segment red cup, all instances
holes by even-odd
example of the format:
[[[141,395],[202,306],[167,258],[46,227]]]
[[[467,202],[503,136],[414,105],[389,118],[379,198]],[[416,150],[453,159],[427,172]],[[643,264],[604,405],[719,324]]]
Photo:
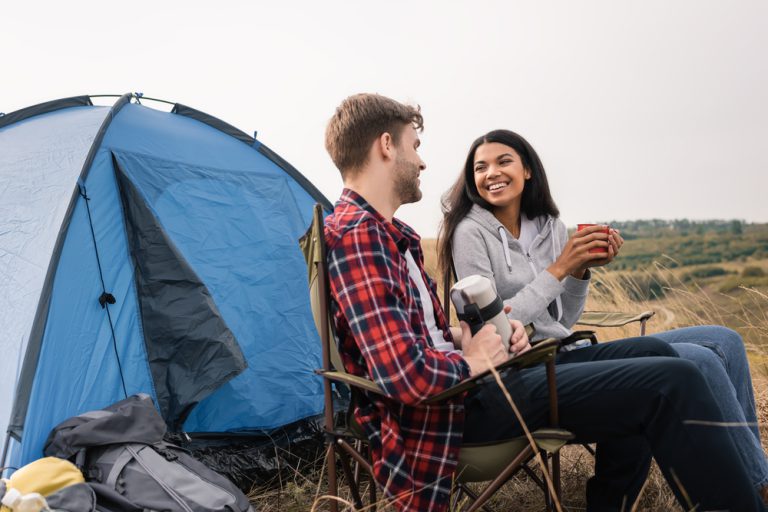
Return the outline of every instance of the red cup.
[[[585,223],[587,224],[577,224],[577,231],[581,231],[585,228],[595,226],[599,226],[602,228],[597,232],[602,232],[606,234],[610,234],[610,226],[597,224]],[[596,248],[590,249],[589,253],[608,253],[608,247],[598,247]]]

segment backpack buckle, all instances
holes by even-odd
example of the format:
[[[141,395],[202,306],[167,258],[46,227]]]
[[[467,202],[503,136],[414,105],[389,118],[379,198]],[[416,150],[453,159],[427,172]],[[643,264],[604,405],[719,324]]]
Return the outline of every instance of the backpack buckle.
[[[164,457],[167,461],[172,462],[177,460],[178,459],[178,455],[174,453],[170,450],[157,447],[155,447],[155,450]]]
[[[84,471],[86,478],[86,480],[90,481],[103,482],[102,477],[102,472],[100,468],[96,466],[90,466]]]

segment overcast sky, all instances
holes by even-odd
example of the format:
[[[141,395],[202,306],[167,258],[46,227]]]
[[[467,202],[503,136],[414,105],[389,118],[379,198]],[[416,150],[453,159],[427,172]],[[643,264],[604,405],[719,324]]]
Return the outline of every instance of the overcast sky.
[[[146,95],[183,103],[216,116],[248,132],[258,131],[259,138],[293,164],[334,201],[342,188],[341,180],[323,147],[324,126],[339,101],[356,92],[376,92],[421,105],[426,120],[421,152],[428,168],[422,176],[423,199],[418,205],[402,207],[398,215],[427,237],[435,235],[440,218],[439,197],[457,177],[471,141],[488,130],[507,127],[525,136],[540,153],[565,223],[645,218],[733,218],[768,222],[768,2],[711,0],[492,1],[266,2],[161,1],[152,3],[67,1],[43,2],[30,1],[0,3],[0,111],[9,112],[38,102],[74,95],[140,91]]]

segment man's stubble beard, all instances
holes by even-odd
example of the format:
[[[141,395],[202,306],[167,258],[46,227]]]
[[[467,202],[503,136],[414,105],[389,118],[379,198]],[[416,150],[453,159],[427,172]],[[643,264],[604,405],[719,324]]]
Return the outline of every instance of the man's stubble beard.
[[[395,162],[395,191],[400,201],[400,204],[406,204],[418,202],[423,196],[418,184],[419,166],[398,156]]]

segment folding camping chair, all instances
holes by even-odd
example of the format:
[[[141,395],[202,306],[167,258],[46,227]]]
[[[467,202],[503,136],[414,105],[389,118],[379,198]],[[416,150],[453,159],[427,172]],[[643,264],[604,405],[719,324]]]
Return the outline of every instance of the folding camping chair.
[[[645,335],[647,321],[655,315],[655,311],[648,310],[638,313],[613,312],[601,311],[584,311],[576,324],[603,328],[606,327],[621,327],[635,322],[639,322],[639,336]]]
[[[647,321],[656,314],[653,310],[647,310],[639,313],[635,313],[600,311],[584,311],[577,322],[577,325],[582,325],[601,328],[622,327],[631,323],[639,322],[639,336],[645,335]],[[593,345],[598,343],[597,334],[592,330],[574,330],[571,335],[558,341],[558,348],[578,341],[588,339]],[[456,272],[447,272],[443,277],[443,301],[446,317],[450,319],[450,289]],[[593,447],[588,444],[581,444],[592,456],[597,455]],[[559,452],[554,454],[553,465],[558,463]],[[526,471],[530,472],[526,466]],[[535,475],[530,475],[535,479]]]
[[[363,393],[385,395],[380,387],[370,379],[346,373],[333,334],[329,306],[330,302],[321,205],[315,205],[312,227],[300,242],[308,265],[312,308],[322,345],[323,368],[316,371],[324,380],[325,409],[324,414],[324,429],[327,442],[328,491],[331,496],[338,496],[338,487],[336,463],[338,457],[356,509],[364,507],[360,493],[361,478],[358,471],[353,470],[350,458],[370,476],[369,497],[370,507],[376,509],[376,492],[366,439],[352,414],[356,398]],[[537,447],[532,446],[526,437],[480,445],[465,445],[461,447],[452,495],[455,506],[464,495],[470,500],[464,504],[467,511],[488,510],[486,503],[505,482],[535,456],[535,450],[554,454],[574,435],[556,427],[558,419],[554,360],[558,340],[551,339],[540,343],[536,348],[497,367],[497,371],[504,371],[508,368],[521,368],[544,362],[546,366],[550,397],[550,422],[553,427],[539,429],[531,434]],[[351,388],[352,394],[346,425],[337,426],[334,418],[332,382],[343,383]],[[488,371],[464,381],[424,402],[437,403],[465,392],[480,384],[493,380],[492,372]],[[558,503],[560,495],[559,466],[554,463],[551,472],[555,497]],[[472,491],[466,483],[493,480],[478,494]],[[545,499],[548,506],[553,505],[553,499],[545,490]],[[336,501],[330,500],[330,511],[336,512],[338,508]],[[548,458],[542,457],[545,465]]]
[[[597,311],[584,311],[576,323],[576,325],[581,325],[601,328],[622,327],[631,323],[639,322],[639,336],[645,335],[647,321],[655,315],[655,311],[647,310],[639,313],[629,312]],[[561,346],[585,339],[589,339],[592,345],[597,344],[598,340],[596,332],[592,330],[574,330],[570,336],[559,341]]]

